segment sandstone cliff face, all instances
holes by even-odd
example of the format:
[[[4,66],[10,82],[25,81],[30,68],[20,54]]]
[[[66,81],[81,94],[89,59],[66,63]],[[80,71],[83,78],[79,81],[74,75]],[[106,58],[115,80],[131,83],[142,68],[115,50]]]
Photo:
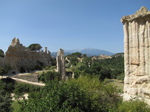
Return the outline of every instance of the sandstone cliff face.
[[[20,43],[19,39],[15,38],[12,41],[12,42],[7,51],[5,57],[5,63],[8,64],[12,67],[15,72],[20,72],[22,70],[26,71],[26,72],[31,70],[35,67],[40,66],[44,66],[51,65],[51,57],[50,52],[44,51],[46,52],[36,52],[28,50],[28,49],[21,44]]]
[[[137,97],[141,99],[143,99],[148,103],[150,104],[150,11],[147,10],[147,8],[143,7],[133,15],[126,16],[122,18],[122,20],[124,28],[124,55],[125,71],[125,75],[124,84],[125,82],[124,89],[124,100],[128,100]]]

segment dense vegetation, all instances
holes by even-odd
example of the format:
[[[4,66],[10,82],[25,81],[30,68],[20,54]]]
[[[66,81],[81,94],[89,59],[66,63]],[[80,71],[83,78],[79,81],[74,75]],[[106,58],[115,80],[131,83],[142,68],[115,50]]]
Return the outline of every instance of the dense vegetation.
[[[9,69],[10,71],[11,69],[10,65],[6,65],[4,66],[0,66],[0,75],[2,76],[8,73]]]
[[[61,78],[59,73],[58,72],[54,72],[48,71],[49,72],[44,72],[39,76],[38,80],[43,82],[46,83],[50,82],[52,80],[56,80],[54,79],[60,80],[60,78]]]
[[[28,100],[20,101],[19,103],[20,107],[20,111],[18,112],[146,112],[150,111],[150,109],[147,105],[147,104],[141,101],[136,100],[127,102],[122,102],[122,98],[118,89],[114,86],[107,84],[104,82],[100,82],[98,78],[95,75],[94,77],[88,76],[81,76],[76,79],[69,80],[64,82],[65,81],[52,80],[47,83],[45,87],[44,87],[38,91],[29,93],[29,98]]]
[[[67,59],[70,61],[66,61],[66,66],[69,70],[70,68],[72,72],[75,72],[75,77],[78,77],[80,75],[84,75],[88,74],[93,75],[98,75],[100,80],[104,80],[105,78],[112,79],[112,78],[114,79],[118,78],[117,79],[123,80],[124,76],[124,60],[123,56],[119,56],[115,57],[115,56],[109,59],[103,59],[97,60],[93,60],[92,57],[86,57],[86,55],[82,55],[82,54],[77,52],[67,56]]]
[[[0,57],[4,57],[4,52],[1,48],[0,51]]]
[[[48,83],[47,84],[41,91],[35,93],[30,94],[30,99],[21,103],[22,107],[22,109],[21,107],[22,112],[48,112],[95,112],[104,111],[106,112],[111,109],[115,109],[121,100],[121,98],[118,93],[116,88],[112,86],[104,86],[101,82],[100,84],[99,80],[95,77],[82,76],[77,79],[66,81],[68,82],[60,82],[57,80],[52,81]]]
[[[11,105],[13,101],[12,100],[11,93],[15,93],[15,97],[17,98],[21,97],[24,93],[29,93],[35,91],[33,92],[39,91],[41,87],[31,85],[23,83],[20,83],[15,81],[10,78],[5,78],[0,80],[0,86],[1,84],[0,89],[0,112],[11,112],[13,111],[13,107],[12,109]]]

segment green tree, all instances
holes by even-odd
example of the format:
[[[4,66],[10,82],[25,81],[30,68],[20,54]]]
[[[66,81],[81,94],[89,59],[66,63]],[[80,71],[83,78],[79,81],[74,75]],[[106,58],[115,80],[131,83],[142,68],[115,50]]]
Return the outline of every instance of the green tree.
[[[72,53],[71,56],[74,57],[79,58],[77,57],[81,58],[82,54],[83,53],[76,52],[74,53]]]
[[[43,81],[43,82],[47,83],[55,79],[60,80],[60,78],[61,78],[59,73],[57,72],[47,71],[49,72],[43,72],[38,78],[39,81]]]
[[[82,62],[85,64],[90,67],[92,63],[92,59],[89,57],[85,57]]]
[[[0,57],[4,57],[4,52],[1,48],[0,51]]]
[[[85,54],[83,54],[82,57],[85,58],[88,56]]]
[[[9,69],[10,71],[11,69],[10,65],[5,65],[4,67],[0,67],[0,75],[2,76],[8,73]]]
[[[11,101],[12,103],[10,96],[8,95],[11,95],[7,93],[6,94],[4,90],[0,90],[0,112],[11,112],[12,108],[11,107]]]
[[[0,82],[0,112],[11,112],[12,110],[11,106],[12,100],[10,96],[10,92],[11,94],[14,88],[15,81],[9,78],[4,78],[6,79],[1,79]]]
[[[29,49],[33,51],[40,51],[42,47],[40,44],[35,43],[30,45],[29,44],[28,49]]]

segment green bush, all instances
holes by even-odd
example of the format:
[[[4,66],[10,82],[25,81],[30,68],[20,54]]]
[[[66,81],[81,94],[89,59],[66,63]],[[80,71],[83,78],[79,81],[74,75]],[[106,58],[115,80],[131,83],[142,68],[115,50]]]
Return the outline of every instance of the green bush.
[[[29,93],[34,91],[35,92],[40,90],[41,88],[41,87],[34,85],[23,83],[17,83],[15,86],[15,88],[13,92],[15,93],[15,95],[19,96],[24,94],[25,93]]]
[[[96,77],[93,78],[88,76],[83,76],[76,79],[70,80],[65,82],[61,82],[56,80],[54,80],[50,82],[40,91],[35,93],[35,92],[30,94],[29,99],[24,101],[21,105],[21,108],[22,112],[27,112],[25,111],[32,112],[58,112],[107,112],[111,109],[116,109],[121,99],[118,93],[116,88],[112,86],[107,86],[100,83],[98,78]]]
[[[14,87],[16,83],[16,81],[8,77],[8,78],[1,79],[0,82],[0,86],[1,84],[0,89],[4,89],[7,93],[12,93],[15,87]]]
[[[15,81],[9,78],[4,78],[6,79],[1,79],[0,82],[0,112],[11,112],[12,108],[11,107],[12,100],[11,99],[10,94],[14,88]]]
[[[4,57],[4,52],[1,48],[0,51],[0,57]]]
[[[11,99],[10,94],[3,90],[0,90],[0,112],[11,112],[12,108],[11,107],[12,100]]]
[[[50,82],[52,80],[56,79],[60,80],[60,74],[57,72],[53,72],[49,71],[47,72],[43,72],[38,78],[39,81],[42,81],[46,83]]]
[[[126,101],[121,103],[116,111],[113,112],[150,112],[150,108],[147,104],[142,101],[138,100],[132,100],[130,101]]]
[[[122,74],[118,75],[116,79],[124,81],[124,73],[120,73]]]

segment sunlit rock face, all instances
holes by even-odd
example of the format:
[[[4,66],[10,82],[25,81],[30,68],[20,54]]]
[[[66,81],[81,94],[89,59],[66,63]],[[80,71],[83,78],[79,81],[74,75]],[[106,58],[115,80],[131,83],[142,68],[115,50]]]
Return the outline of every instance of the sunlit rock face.
[[[57,54],[56,60],[57,62],[57,71],[60,73],[62,80],[66,80],[66,75],[65,64],[64,51],[63,49],[60,49]]]
[[[49,50],[48,52],[46,47],[46,50],[44,52],[42,51],[37,52],[33,51],[31,51],[24,46],[20,43],[19,39],[15,38],[14,38],[5,55],[5,64],[9,64],[15,72],[20,72],[21,70],[25,72],[32,70],[36,67],[40,67],[44,66],[51,65],[51,56]]]
[[[146,101],[150,106],[150,11],[148,11],[146,7],[140,7],[142,8],[135,13],[135,14],[127,16],[124,16],[121,20],[123,24],[124,30],[124,59],[125,69],[124,88],[124,100],[128,100],[134,98],[144,99],[144,101]]]

